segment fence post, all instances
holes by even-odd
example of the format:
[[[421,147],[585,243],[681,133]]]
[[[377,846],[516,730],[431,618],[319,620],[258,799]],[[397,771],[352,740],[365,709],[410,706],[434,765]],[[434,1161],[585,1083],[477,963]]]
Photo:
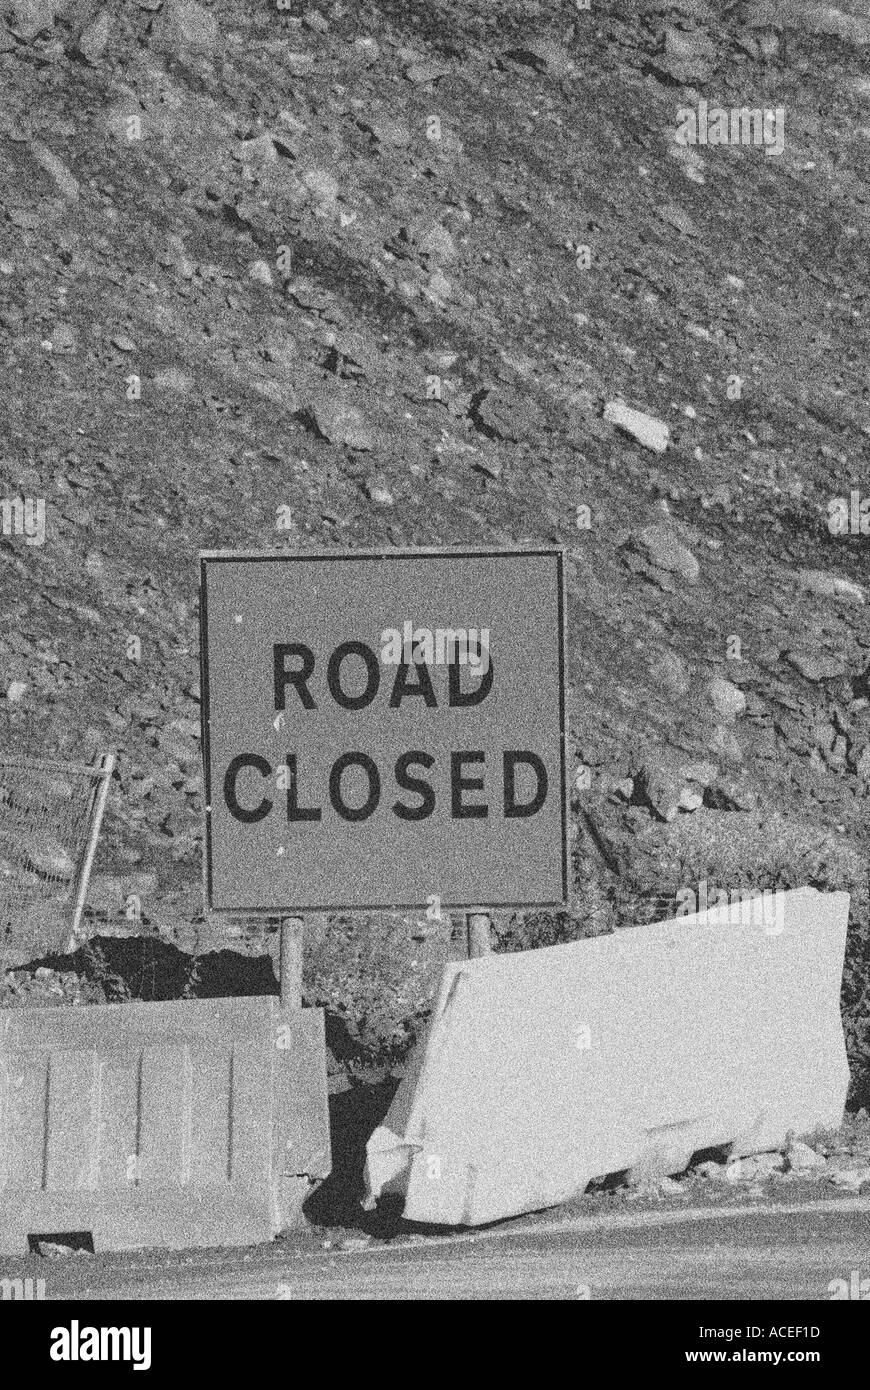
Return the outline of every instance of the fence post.
[[[483,909],[478,909],[466,915],[466,923],[469,958],[476,958],[489,955],[491,951],[490,929],[491,925],[491,914]]]
[[[294,1009],[302,1006],[302,982],[304,921],[302,917],[282,918],[280,931],[279,981],[281,1008],[286,1009]]]
[[[86,902],[91,871],[97,848],[103,817],[116,760],[114,752],[108,752],[101,758],[99,770],[101,779],[91,800],[89,811],[87,841],[76,885],[76,894],[70,929],[63,949],[68,953],[74,950],[77,944],[77,937]]]

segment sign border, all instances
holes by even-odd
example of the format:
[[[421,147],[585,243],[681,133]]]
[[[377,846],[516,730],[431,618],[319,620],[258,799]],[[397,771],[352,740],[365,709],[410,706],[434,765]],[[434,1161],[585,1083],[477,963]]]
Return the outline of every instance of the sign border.
[[[508,547],[443,546],[439,547],[392,547],[356,550],[345,548],[280,551],[275,549],[258,551],[222,549],[200,551],[198,556],[200,579],[200,707],[205,809],[205,836],[203,864],[205,902],[208,912],[229,916],[258,916],[279,917],[308,914],[415,911],[426,905],[420,903],[322,904],[236,908],[215,906],[213,901],[210,744],[210,701],[208,677],[207,605],[207,567],[209,563],[317,560],[341,561],[367,559],[468,558],[498,558],[526,555],[556,558],[559,686],[559,751],[561,826],[561,866],[562,898],[531,901],[440,901],[443,911],[567,909],[570,900],[569,800],[567,770],[566,669],[567,629],[566,546],[533,544]]]

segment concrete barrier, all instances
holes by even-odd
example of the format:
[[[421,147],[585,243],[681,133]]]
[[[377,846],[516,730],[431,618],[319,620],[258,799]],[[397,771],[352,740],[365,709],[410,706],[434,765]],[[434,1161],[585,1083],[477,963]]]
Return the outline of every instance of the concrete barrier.
[[[402,1195],[406,1218],[426,1222],[473,1225],[558,1203],[583,1189],[592,1178],[616,1172],[680,1172],[695,1150],[729,1144],[733,1155],[776,1148],[787,1136],[841,1123],[849,1075],[838,1005],[849,907],[848,894],[803,889],[774,895],[772,915],[741,904],[561,946],[452,964],[445,969],[426,1037],[420,1042],[386,1119],[369,1140],[366,1179],[370,1196]]]
[[[321,1009],[282,1008],[277,997],[246,998],[0,1011],[0,1253],[26,1253],[29,1236],[90,1231],[95,1250],[240,1244],[269,1239],[298,1218],[302,1201],[330,1170],[324,1029]]]

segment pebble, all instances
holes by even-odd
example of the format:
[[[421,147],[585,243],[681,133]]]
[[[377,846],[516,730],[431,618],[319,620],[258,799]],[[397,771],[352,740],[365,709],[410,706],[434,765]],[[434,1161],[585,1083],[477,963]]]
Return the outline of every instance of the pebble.
[[[841,1189],[855,1193],[859,1192],[865,1185],[870,1184],[870,1166],[865,1166],[835,1170],[827,1175],[830,1182]]]
[[[61,323],[52,328],[50,339],[53,352],[72,355],[76,347],[76,333],[70,324]]]
[[[694,238],[699,236],[698,228],[689,215],[676,205],[668,204],[659,209],[659,216],[670,225],[682,234]]]
[[[191,374],[176,367],[168,367],[157,372],[153,379],[153,384],[160,389],[174,392],[180,395],[187,395],[194,389],[195,381]]]
[[[251,263],[247,272],[249,280],[269,286],[273,285],[273,276],[271,268],[265,260],[259,259]]]
[[[55,15],[58,8],[57,0],[15,0],[10,28],[20,38],[29,41],[38,35],[53,30]]]
[[[867,591],[858,584],[825,571],[804,569],[798,572],[798,580],[802,587],[823,597],[841,598],[846,601],[862,604],[866,603]]]
[[[442,304],[451,299],[452,289],[451,282],[440,269],[436,269],[429,277],[427,294],[437,303]]]
[[[667,523],[654,523],[643,528],[637,535],[636,539],[638,544],[653,564],[664,570],[675,574],[690,584],[698,583],[700,567],[696,558],[688,547],[683,544],[674,531]]]
[[[421,255],[437,262],[448,262],[454,260],[458,253],[454,239],[448,230],[439,224],[435,224],[422,233],[416,243],[418,251]]]
[[[713,753],[724,762],[733,766],[740,766],[744,760],[743,749],[732,728],[722,723],[716,725],[710,738],[708,746]]]
[[[305,28],[324,34],[329,33],[329,24],[325,17],[318,11],[310,8],[303,13],[303,24]]]
[[[269,132],[265,132],[260,135],[243,141],[239,148],[239,156],[245,163],[267,164],[277,162],[279,156],[274,142]]]
[[[361,410],[349,403],[339,400],[327,398],[320,398],[313,403],[312,411],[318,430],[330,443],[346,446],[354,450],[367,451],[374,447],[373,437]]]
[[[782,1153],[760,1153],[729,1161],[726,1171],[726,1180],[731,1183],[763,1179],[783,1170],[787,1163]]]
[[[284,53],[282,65],[290,76],[300,78],[307,76],[311,73],[314,67],[314,59],[311,54],[295,50]]]
[[[405,69],[405,76],[410,81],[417,84],[433,82],[446,75],[451,71],[448,65],[437,61],[425,61],[417,63],[413,63]]]
[[[325,212],[332,211],[335,206],[338,194],[338,184],[335,178],[328,170],[319,167],[308,170],[303,176],[302,182],[308,190],[317,209]]]
[[[77,200],[79,196],[79,184],[65,163],[40,141],[34,140],[28,145],[34,159],[53,180],[62,196],[71,201]]]
[[[732,682],[718,676],[709,682],[708,691],[714,707],[719,715],[727,722],[733,722],[745,712],[746,706],[746,698],[742,690]]]
[[[93,20],[85,26],[77,42],[77,49],[90,65],[96,65],[105,53],[111,30],[111,19],[108,10],[101,10]]]
[[[807,1172],[826,1168],[826,1158],[804,1142],[795,1140],[789,1146],[786,1152],[789,1170]]]
[[[668,693],[676,698],[681,698],[687,694],[691,686],[690,674],[686,663],[676,652],[664,651],[655,656],[650,663],[650,673],[654,681]]]
[[[368,66],[377,62],[381,55],[380,47],[375,39],[370,36],[361,36],[354,41],[353,52]]]
[[[394,498],[384,479],[379,476],[366,480],[364,487],[365,492],[369,499],[379,505],[389,507],[394,506]]]
[[[191,50],[207,54],[213,52],[218,40],[218,25],[214,14],[193,0],[165,0],[157,30],[157,36],[162,46],[176,51]]]
[[[697,1165],[692,1171],[697,1175],[708,1180],[718,1182],[723,1182],[728,1181],[728,1165],[709,1160]]]
[[[571,76],[575,70],[574,64],[568,52],[563,45],[553,39],[545,37],[537,37],[526,41],[510,51],[509,56],[527,63],[554,78],[561,79]]]
[[[840,658],[809,649],[794,648],[786,652],[786,659],[790,665],[808,680],[814,682],[836,678],[845,674],[846,666]]]

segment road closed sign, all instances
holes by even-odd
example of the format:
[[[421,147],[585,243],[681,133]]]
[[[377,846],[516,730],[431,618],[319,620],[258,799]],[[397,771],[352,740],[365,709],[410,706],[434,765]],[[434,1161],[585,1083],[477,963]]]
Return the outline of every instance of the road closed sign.
[[[241,554],[217,551],[201,555],[202,706],[206,796],[206,893],[211,910],[281,912],[365,909],[559,906],[569,892],[565,750],[564,552],[556,548],[523,549]]]

